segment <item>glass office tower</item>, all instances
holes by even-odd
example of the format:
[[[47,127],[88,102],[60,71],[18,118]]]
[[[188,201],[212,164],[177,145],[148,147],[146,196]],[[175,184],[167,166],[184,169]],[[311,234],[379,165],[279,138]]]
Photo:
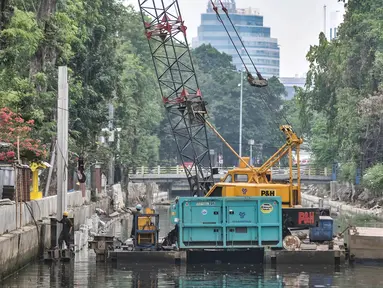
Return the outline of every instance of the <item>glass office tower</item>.
[[[263,18],[257,10],[252,8],[238,9],[234,0],[226,0],[222,3],[229,9],[229,14],[244,44],[257,68],[264,77],[268,78],[274,76],[279,77],[280,63],[280,52],[277,39],[271,38],[270,27],[264,27],[263,22]],[[201,15],[201,24],[198,28],[198,37],[193,40],[193,49],[203,44],[210,44],[218,50],[232,56],[234,65],[240,70],[243,66],[223,26],[218,20],[210,1],[208,1],[207,11]],[[222,18],[240,52],[245,60],[247,66],[252,73],[255,73],[250,61],[243,50],[240,42],[225,14],[224,15],[218,0],[217,7],[218,7]]]

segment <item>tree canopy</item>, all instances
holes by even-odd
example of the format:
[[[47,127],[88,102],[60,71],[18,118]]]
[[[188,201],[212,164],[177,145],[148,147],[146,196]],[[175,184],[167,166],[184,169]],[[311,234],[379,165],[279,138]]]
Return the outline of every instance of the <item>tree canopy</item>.
[[[34,138],[50,146],[52,150],[56,135],[57,93],[57,66],[68,65],[69,75],[69,145],[70,155],[83,155],[89,165],[98,161],[106,165],[113,154],[116,158],[117,163],[124,166],[143,165],[157,161],[160,142],[156,132],[163,116],[157,90],[146,38],[143,32],[141,15],[130,6],[123,6],[123,1],[95,0],[42,1],[34,0],[14,1],[2,1],[0,16],[0,107],[8,107],[25,118],[34,120],[35,127]],[[106,146],[99,142],[103,127],[107,128],[111,122],[115,128],[122,128],[119,136],[115,135],[115,141]],[[108,104],[113,104],[115,108],[113,120],[108,117]]]
[[[337,38],[329,41],[322,32],[319,36],[319,44],[311,47],[307,55],[310,65],[305,89],[301,89],[298,94],[297,99],[300,109],[301,120],[311,140],[311,144],[317,163],[327,165],[336,162],[345,168],[354,167],[349,174],[351,178],[355,177],[355,170],[357,166],[363,170],[383,161],[382,131],[383,125],[382,110],[383,50],[383,34],[381,27],[383,5],[380,1],[372,0],[361,1],[349,0],[346,5],[347,9],[344,18],[344,22],[340,25]]]

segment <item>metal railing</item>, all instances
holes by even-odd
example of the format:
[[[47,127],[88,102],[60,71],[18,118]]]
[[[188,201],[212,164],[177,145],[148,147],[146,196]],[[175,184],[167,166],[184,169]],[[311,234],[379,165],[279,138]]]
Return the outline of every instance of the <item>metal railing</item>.
[[[185,174],[183,166],[174,166],[170,167],[166,166],[161,166],[151,167],[143,166],[129,169],[129,175],[149,175],[174,174],[178,175],[181,174]],[[301,175],[312,176],[326,176],[331,177],[331,169],[326,167],[324,168],[317,168],[306,166],[301,166]],[[289,175],[289,167],[272,167],[272,175]],[[227,171],[236,168],[232,166],[233,167],[219,167],[219,174],[222,175],[226,174]],[[293,167],[293,175],[297,175],[297,169]]]

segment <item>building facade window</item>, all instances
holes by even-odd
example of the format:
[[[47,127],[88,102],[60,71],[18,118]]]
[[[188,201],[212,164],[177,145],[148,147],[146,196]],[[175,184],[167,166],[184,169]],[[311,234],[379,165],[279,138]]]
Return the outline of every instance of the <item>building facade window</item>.
[[[231,1],[230,16],[245,46],[249,53],[252,60],[264,77],[270,77],[275,76],[279,77],[280,57],[280,52],[277,39],[271,37],[271,28],[263,26],[263,17],[258,12],[251,8],[245,9],[237,9],[235,1]],[[198,28],[198,37],[193,40],[193,49],[203,44],[210,44],[218,50],[232,56],[233,62],[238,70],[242,69],[242,63],[239,58],[222,24],[218,20],[215,13],[212,9],[211,4],[208,4],[207,12],[201,15],[201,24]],[[222,18],[233,40],[237,47],[241,52],[241,43],[226,17]],[[242,51],[244,61],[251,72],[255,72],[249,60],[244,51]]]

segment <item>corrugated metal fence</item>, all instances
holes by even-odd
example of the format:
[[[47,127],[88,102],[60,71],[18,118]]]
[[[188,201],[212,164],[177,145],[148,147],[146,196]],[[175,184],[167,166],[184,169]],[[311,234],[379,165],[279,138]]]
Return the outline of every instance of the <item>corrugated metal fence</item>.
[[[15,176],[14,169],[12,165],[2,164],[0,164],[0,199],[4,198],[3,197],[3,190],[4,186],[13,186],[14,188],[15,182]]]
[[[0,164],[0,199],[7,198],[12,199],[10,200],[15,200],[15,175],[14,166],[5,164]],[[17,184],[18,190],[18,201],[30,201],[31,175],[31,171],[27,165],[22,167],[18,167],[18,178]]]

